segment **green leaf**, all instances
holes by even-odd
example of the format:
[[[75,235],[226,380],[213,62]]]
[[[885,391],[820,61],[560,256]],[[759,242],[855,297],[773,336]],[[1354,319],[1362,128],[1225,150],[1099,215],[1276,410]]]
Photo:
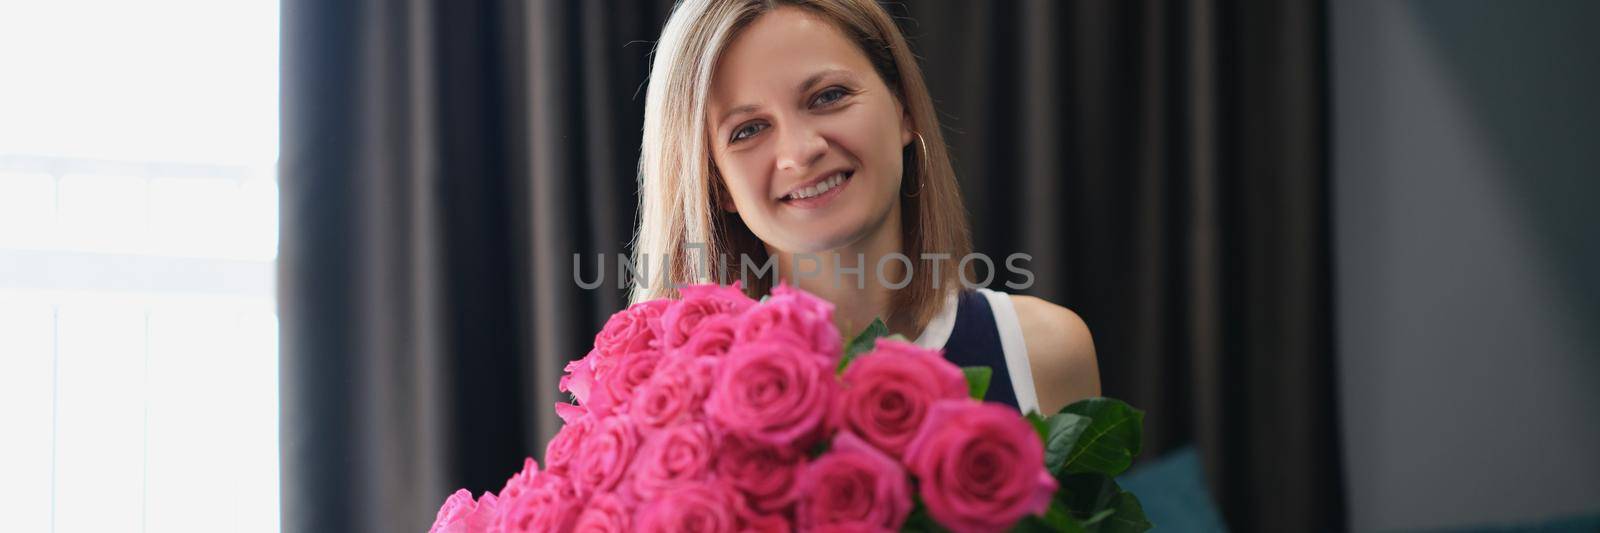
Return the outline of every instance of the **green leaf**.
[[[1094,514],[1087,519],[1080,523],[1086,528],[1098,530],[1101,526],[1102,521],[1114,514],[1117,511],[1114,508],[1110,509],[1104,509]],[[1116,501],[1114,496],[1113,501]],[[1125,492],[1120,494],[1127,494]]]
[[[1061,487],[1057,494],[1058,502],[1064,506],[1068,514],[1073,518],[1089,533],[1136,533],[1148,530],[1153,527],[1145,516],[1140,503],[1134,494],[1121,489],[1112,477],[1096,473],[1070,474],[1060,477]]]
[[[865,329],[849,341],[845,346],[844,354],[835,372],[842,373],[852,360],[862,353],[870,351],[875,345],[877,339],[888,335],[889,331],[885,323],[880,319],[875,319]]]
[[[1101,522],[1100,533],[1140,533],[1152,529],[1153,525],[1148,520],[1137,497],[1130,492],[1122,491],[1114,498],[1111,509],[1112,513]]]
[[[1030,410],[1024,417],[1033,425],[1041,440],[1041,443],[1048,444],[1049,436],[1050,431],[1048,421],[1041,416],[1038,411]]]
[[[948,530],[937,524],[922,501],[919,495],[913,495],[913,508],[900,530],[904,532],[947,532]]]
[[[1045,439],[1045,464],[1052,475],[1059,476],[1064,471],[1069,453],[1074,450],[1083,433],[1092,426],[1092,419],[1086,416],[1069,413],[1059,413],[1046,420]]]
[[[1083,474],[1070,474],[1058,477],[1060,484],[1057,497],[1072,517],[1081,521],[1087,521],[1106,510],[1111,509],[1117,495],[1123,492],[1112,477],[1096,473],[1087,473]]]
[[[1141,449],[1143,412],[1119,400],[1108,398],[1088,398],[1067,406],[1060,412],[1091,418],[1091,423],[1082,432],[1066,457],[1063,472],[1068,473],[1098,473],[1110,476],[1118,475],[1127,469]]]
[[[1042,517],[1038,516],[1028,516],[1021,520],[1008,531],[1012,533],[1087,533],[1084,527],[1069,516],[1064,515],[1054,516],[1048,514]],[[911,531],[909,528],[902,531]]]
[[[1011,533],[1054,533],[1056,532],[1043,518],[1034,516],[1029,516],[1024,518],[1008,530]],[[902,528],[902,532],[917,531],[909,528]]]
[[[1085,526],[1070,516],[1065,507],[1059,500],[1052,500],[1052,501],[1043,518],[1043,522],[1050,527],[1052,531],[1060,532],[1079,533],[1085,532]]]
[[[1060,498],[1053,499],[1043,515],[1034,515],[1025,517],[1009,530],[1013,533],[1087,533],[1085,526],[1072,516]],[[1030,412],[1028,416],[1030,420],[1037,419],[1042,423],[1043,419],[1035,412]],[[1057,497],[1062,493],[1058,492]]]
[[[969,387],[970,397],[982,401],[989,387],[993,374],[993,370],[988,367],[963,367],[962,369]]]

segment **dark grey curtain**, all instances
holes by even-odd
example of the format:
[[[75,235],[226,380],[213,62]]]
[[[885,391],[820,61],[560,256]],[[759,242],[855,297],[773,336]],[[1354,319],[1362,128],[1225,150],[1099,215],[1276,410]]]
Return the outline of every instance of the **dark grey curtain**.
[[[284,530],[289,531],[414,531],[424,529],[448,490],[496,490],[526,455],[538,456],[559,422],[549,409],[561,365],[583,353],[602,319],[625,301],[618,290],[581,291],[572,281],[572,255],[623,254],[634,224],[636,162],[648,55],[671,1],[283,1],[280,295]],[[1341,529],[1343,517],[1333,399],[1327,220],[1324,19],[1320,2],[942,1],[891,4],[924,61],[972,214],[977,248],[994,256],[1029,252],[1037,284],[1029,291],[1076,309],[1094,329],[1105,391],[1148,410],[1146,458],[1186,443],[1198,443],[1229,525],[1243,531]]]
[[[457,487],[496,491],[527,455],[538,455],[559,422],[550,410],[561,365],[583,355],[602,318],[623,304],[621,290],[580,290],[572,281],[572,256],[625,253],[634,220],[634,178],[643,104],[634,91],[647,72],[647,53],[670,6],[664,2],[360,1],[284,0],[282,7],[280,326],[281,350],[283,527],[287,531],[424,531],[446,494]]]
[[[1318,0],[1237,2],[1208,0],[1178,2],[1107,0],[1063,2],[911,2],[907,29],[921,55],[943,117],[973,221],[976,249],[998,258],[1018,251],[1033,255],[1034,293],[1077,310],[1095,334],[1104,392],[1146,409],[1146,458],[1191,441],[1200,449],[1213,490],[1229,527],[1243,531],[1343,530],[1344,518],[1335,406],[1330,264],[1325,12]]]

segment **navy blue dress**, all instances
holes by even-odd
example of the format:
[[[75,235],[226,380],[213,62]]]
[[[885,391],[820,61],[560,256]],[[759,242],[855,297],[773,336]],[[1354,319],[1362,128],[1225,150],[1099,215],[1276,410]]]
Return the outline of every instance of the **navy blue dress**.
[[[1004,403],[1020,410],[1018,398],[1007,362],[995,313],[986,297],[976,290],[963,290],[958,293],[955,320],[949,336],[944,345],[945,358],[960,366],[987,366],[993,370],[991,381],[985,396],[985,401]]]

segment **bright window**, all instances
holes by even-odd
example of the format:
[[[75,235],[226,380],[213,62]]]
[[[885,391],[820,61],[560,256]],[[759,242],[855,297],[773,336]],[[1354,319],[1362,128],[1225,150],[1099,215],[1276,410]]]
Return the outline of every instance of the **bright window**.
[[[277,231],[278,1],[7,0],[0,3],[0,208],[0,449],[0,513],[7,531],[72,532],[265,532],[279,530],[277,335],[274,284]]]

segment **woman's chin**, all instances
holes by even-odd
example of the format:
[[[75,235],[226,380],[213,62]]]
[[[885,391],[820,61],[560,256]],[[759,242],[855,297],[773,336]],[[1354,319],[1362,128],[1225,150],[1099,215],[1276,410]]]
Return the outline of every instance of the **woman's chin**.
[[[881,227],[888,215],[893,212],[892,206],[884,213],[866,206],[842,204],[835,207],[840,208],[824,216],[792,216],[788,213],[778,212],[774,226],[781,229],[778,235],[762,236],[762,240],[792,254],[817,253],[844,248],[867,238]],[[847,266],[853,265],[853,258],[840,259]]]
[[[826,232],[818,232],[801,235],[796,235],[790,241],[790,246],[779,247],[790,254],[818,254],[843,247],[850,242],[849,235],[840,233]],[[851,266],[847,261],[845,266]]]
[[[841,217],[839,219],[819,221],[809,224],[796,224],[785,229],[787,246],[778,247],[794,254],[815,254],[847,247],[860,241],[868,231],[864,217],[857,219]],[[840,259],[844,266],[848,267],[854,264],[854,258]]]

